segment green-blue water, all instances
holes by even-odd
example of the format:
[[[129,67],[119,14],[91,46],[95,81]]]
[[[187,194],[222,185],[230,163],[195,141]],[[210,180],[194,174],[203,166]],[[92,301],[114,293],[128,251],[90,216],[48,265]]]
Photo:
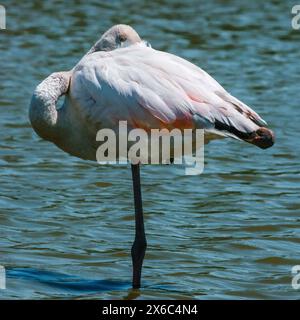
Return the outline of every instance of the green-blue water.
[[[300,32],[291,28],[291,11],[294,1],[150,1],[73,1],[64,2],[16,1],[3,1],[7,11],[7,30],[0,33],[0,264],[7,268],[7,290],[0,290],[0,298],[108,298],[205,299],[220,298],[257,299],[300,298],[300,290],[294,290],[291,285],[291,267],[300,263],[300,192],[299,91]],[[205,172],[198,176],[186,176],[175,166],[147,166],[142,169],[143,194],[148,245],[143,272],[143,288],[135,293],[130,290],[131,266],[130,250],[134,233],[133,207],[130,170],[129,166],[101,166],[68,156],[51,144],[40,139],[30,127],[27,114],[30,97],[35,86],[51,72],[70,69],[106,29],[117,23],[129,23],[155,48],[180,55],[205,69],[233,94],[251,106],[267,120],[277,137],[276,146],[264,151],[248,144],[230,140],[213,142],[205,148]]]

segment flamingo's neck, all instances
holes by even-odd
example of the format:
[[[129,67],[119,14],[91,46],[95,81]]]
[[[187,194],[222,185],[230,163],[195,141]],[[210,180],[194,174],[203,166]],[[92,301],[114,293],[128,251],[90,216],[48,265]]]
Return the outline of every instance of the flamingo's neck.
[[[59,97],[66,93],[68,89],[70,77],[69,73],[62,72],[58,72],[60,73],[55,73],[46,78],[43,82],[38,85],[33,94],[30,106],[29,113],[30,120],[33,127],[39,136],[40,136],[44,139],[49,140],[55,142],[59,135],[59,118],[63,113],[56,111],[56,104]]]

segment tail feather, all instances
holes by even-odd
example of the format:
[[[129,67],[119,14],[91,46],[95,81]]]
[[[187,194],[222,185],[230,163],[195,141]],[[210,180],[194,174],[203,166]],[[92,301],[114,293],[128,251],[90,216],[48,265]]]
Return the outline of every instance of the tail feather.
[[[232,108],[229,109],[222,106],[222,108],[217,108],[213,106],[210,106],[209,110],[204,117],[203,110],[203,103],[202,105],[202,113],[198,113],[194,114],[194,117],[197,127],[207,129],[205,131],[225,137],[230,137],[250,143],[264,149],[271,147],[274,143],[275,139],[274,133],[269,129],[261,125],[266,123],[255,112],[255,121],[250,112],[246,114]],[[209,105],[205,104],[206,109]]]

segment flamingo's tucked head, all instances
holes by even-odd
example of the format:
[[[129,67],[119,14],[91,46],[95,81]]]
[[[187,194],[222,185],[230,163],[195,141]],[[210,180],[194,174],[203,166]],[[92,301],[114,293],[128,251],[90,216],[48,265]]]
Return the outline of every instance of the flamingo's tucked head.
[[[121,25],[116,25],[107,30],[91,49],[88,53],[92,53],[98,51],[111,51],[122,47],[126,47],[136,43],[142,42],[142,40],[139,36],[137,32],[131,27],[127,25],[119,24]]]

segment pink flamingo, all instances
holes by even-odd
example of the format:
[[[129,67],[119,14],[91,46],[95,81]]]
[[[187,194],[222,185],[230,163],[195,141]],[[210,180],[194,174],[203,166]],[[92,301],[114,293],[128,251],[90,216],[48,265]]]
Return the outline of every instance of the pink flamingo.
[[[99,129],[106,128],[117,130],[119,121],[127,121],[129,128],[155,129],[160,128],[200,128],[205,130],[206,142],[214,138],[230,137],[250,143],[264,149],[273,146],[274,136],[271,130],[267,129],[265,121],[249,107],[228,93],[220,84],[204,71],[195,65],[175,55],[156,50],[148,46],[129,25],[116,25],[107,31],[95,44],[71,71],[53,73],[37,86],[32,97],[29,113],[31,124],[39,136],[54,143],[65,152],[83,159],[95,161],[97,145],[95,138]],[[140,180],[140,164],[131,164],[132,171],[135,211],[135,238],[132,248],[133,273],[132,284],[134,288],[140,287],[141,271],[146,248]],[[61,109],[56,108],[57,100],[65,94],[65,100]]]

